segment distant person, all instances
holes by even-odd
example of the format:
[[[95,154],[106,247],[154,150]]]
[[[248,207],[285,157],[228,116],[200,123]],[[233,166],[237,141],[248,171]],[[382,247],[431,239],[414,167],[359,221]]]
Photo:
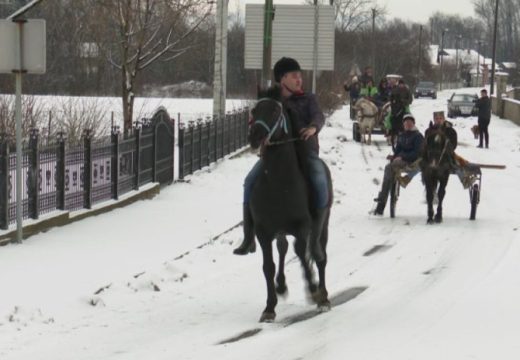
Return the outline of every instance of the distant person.
[[[372,80],[368,80],[367,84],[361,88],[360,95],[360,97],[366,97],[370,100],[372,101],[377,97],[378,93],[378,89],[374,85]]]
[[[488,127],[490,123],[491,113],[491,102],[486,89],[482,89],[480,93],[481,97],[476,101],[475,105],[478,110],[478,115],[479,137],[479,145],[476,147],[483,148],[483,141],[485,138],[485,147],[488,148],[489,146],[489,138]]]
[[[363,87],[367,85],[369,81],[373,81],[371,82],[374,83],[373,72],[373,70],[371,66],[366,66],[363,73],[359,79],[360,83],[361,81],[361,86]]]
[[[391,88],[391,86],[385,76],[380,81],[379,85],[378,86],[378,99],[377,99],[380,105],[382,105],[390,100]]]
[[[353,108],[353,106],[359,98],[360,96],[361,89],[361,85],[357,77],[358,76],[353,76],[350,85],[345,82],[344,87],[345,91],[349,93],[350,109],[350,119],[354,119],[355,117],[355,111]]]

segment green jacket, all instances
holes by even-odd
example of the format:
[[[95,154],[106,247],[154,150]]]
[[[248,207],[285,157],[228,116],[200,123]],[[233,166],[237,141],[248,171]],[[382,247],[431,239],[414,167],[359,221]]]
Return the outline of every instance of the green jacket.
[[[377,87],[371,86],[373,87],[363,87],[360,92],[360,96],[363,97],[374,97],[378,94],[378,90]]]

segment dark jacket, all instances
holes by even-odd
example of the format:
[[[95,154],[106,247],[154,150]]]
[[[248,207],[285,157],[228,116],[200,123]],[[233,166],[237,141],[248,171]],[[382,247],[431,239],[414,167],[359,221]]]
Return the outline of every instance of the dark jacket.
[[[424,138],[422,134],[415,127],[411,130],[405,131],[399,134],[397,139],[394,153],[394,157],[400,157],[406,162],[411,163],[415,161],[419,156],[422,145]]]
[[[305,143],[307,149],[318,153],[319,149],[318,134],[323,126],[325,121],[324,115],[319,106],[316,96],[313,94],[302,93],[304,94],[294,94],[284,101],[284,104],[289,113],[293,130],[293,136],[298,137],[301,129],[306,128],[311,126],[315,127],[317,131],[315,135],[308,139]]]
[[[368,73],[364,73],[360,76],[359,81],[360,81],[362,86],[366,86],[370,80],[374,85],[374,80],[373,76],[366,74]]]
[[[458,142],[458,136],[456,131],[453,127],[452,123],[448,121],[446,121],[441,125],[434,125],[431,121],[428,129],[426,129],[424,137],[426,138],[431,132],[436,130],[440,128],[444,133],[449,140],[454,150],[456,149]]]
[[[478,110],[478,118],[481,119],[490,119],[491,115],[491,102],[489,96],[478,98],[475,104]]]
[[[353,84],[347,85],[344,86],[345,90],[349,92],[349,96],[352,102],[358,99],[360,95],[361,87],[360,83],[358,82],[354,82]]]

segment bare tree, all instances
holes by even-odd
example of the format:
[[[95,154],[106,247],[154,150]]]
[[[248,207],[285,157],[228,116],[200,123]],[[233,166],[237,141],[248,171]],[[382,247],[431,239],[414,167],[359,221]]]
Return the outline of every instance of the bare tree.
[[[22,96],[22,137],[27,138],[29,129],[33,128],[37,128],[41,126],[44,112],[43,104],[38,99],[30,95]],[[16,124],[15,109],[15,96],[11,95],[0,95],[0,133],[5,134],[12,140],[14,141]]]
[[[96,42],[110,63],[121,72],[121,81],[124,125],[125,133],[132,127],[133,111],[135,88],[139,73],[157,61],[162,58],[172,59],[181,55],[191,48],[184,41],[191,35],[210,14],[212,9],[211,3],[204,0],[83,0],[86,5],[90,7],[92,17],[89,23]]]

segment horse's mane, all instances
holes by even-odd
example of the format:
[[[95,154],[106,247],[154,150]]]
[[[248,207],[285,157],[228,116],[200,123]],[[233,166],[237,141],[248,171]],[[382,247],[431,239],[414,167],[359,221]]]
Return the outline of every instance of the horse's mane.
[[[265,98],[269,98],[273,99],[277,101],[281,101],[281,90],[280,86],[276,85],[275,85],[268,88],[264,88],[258,87],[257,91],[257,95],[258,99]]]

